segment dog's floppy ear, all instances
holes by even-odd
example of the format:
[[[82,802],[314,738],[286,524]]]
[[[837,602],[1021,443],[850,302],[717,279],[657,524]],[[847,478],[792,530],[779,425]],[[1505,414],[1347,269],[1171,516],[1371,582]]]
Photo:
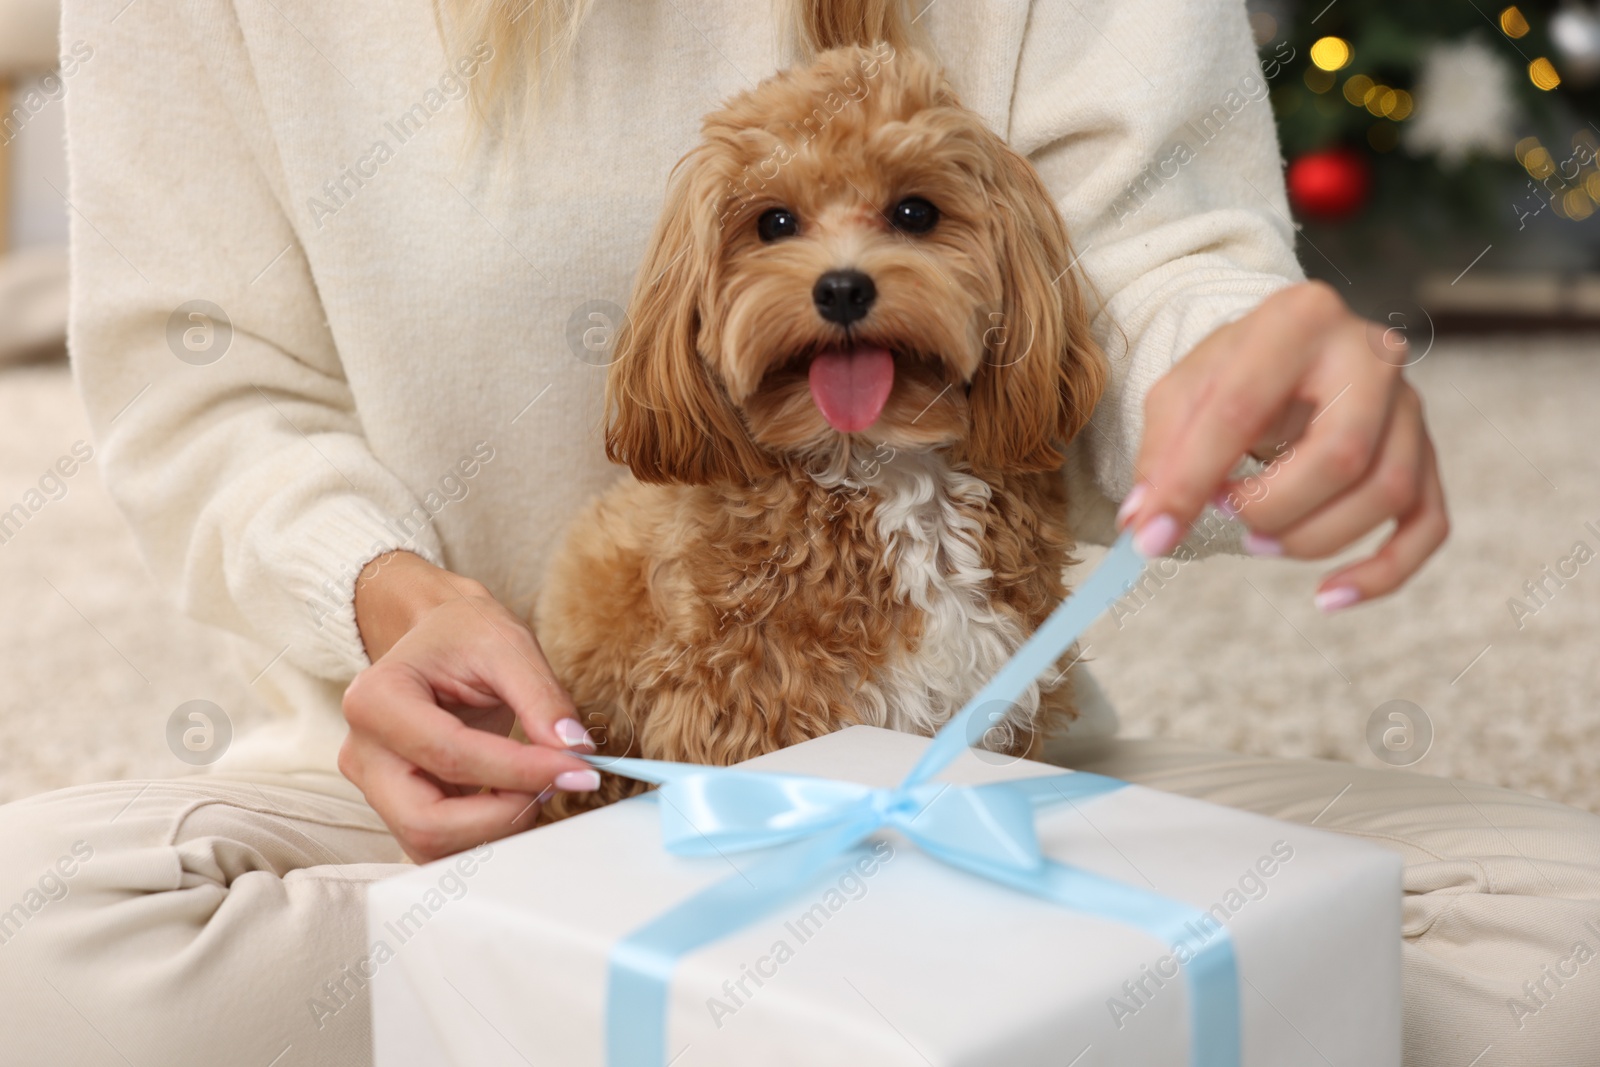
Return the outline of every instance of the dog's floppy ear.
[[[699,347],[703,304],[716,282],[714,278],[719,222],[716,194],[697,178],[697,154],[692,152],[676,167],[662,213],[637,276],[626,319],[617,336],[616,356],[606,381],[606,453],[612,461],[625,464],[644,482],[700,484],[716,481],[744,481],[775,468],[752,441],[740,417],[702,357]]]
[[[992,155],[996,166],[989,179],[993,236],[1003,285],[1002,305],[985,332],[985,356],[970,385],[971,428],[966,452],[974,468],[1005,472],[1055,470],[1064,462],[1060,448],[1085,425],[1104,387],[1107,371],[1104,356],[1092,339],[1078,285],[1069,268],[1073,257],[1063,221],[1041,180],[1026,160],[995,137]]]

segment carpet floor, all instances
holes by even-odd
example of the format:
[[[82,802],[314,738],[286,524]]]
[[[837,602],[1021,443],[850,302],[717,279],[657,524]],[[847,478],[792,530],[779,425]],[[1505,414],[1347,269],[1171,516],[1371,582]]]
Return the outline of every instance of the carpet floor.
[[[1580,440],[1600,410],[1600,345],[1581,338],[1443,340],[1409,373],[1423,393],[1439,449],[1454,523],[1452,539],[1416,580],[1393,598],[1323,618],[1310,602],[1322,565],[1226,557],[1193,562],[1088,635],[1088,658],[1132,736],[1172,736],[1257,754],[1410,764],[1412,771],[1491,781],[1600,812],[1600,566],[1576,563],[1576,544],[1600,557],[1600,466]],[[166,748],[165,723],[179,703],[203,697],[225,707],[240,731],[264,714],[237,663],[238,640],[178,616],[148,576],[91,460],[0,549],[0,660],[7,667],[0,691],[0,802],[52,788],[118,777],[169,776],[188,771]],[[19,500],[88,430],[66,369],[56,365],[0,371],[0,512]],[[1545,585],[1536,601],[1523,591],[1529,581]]]

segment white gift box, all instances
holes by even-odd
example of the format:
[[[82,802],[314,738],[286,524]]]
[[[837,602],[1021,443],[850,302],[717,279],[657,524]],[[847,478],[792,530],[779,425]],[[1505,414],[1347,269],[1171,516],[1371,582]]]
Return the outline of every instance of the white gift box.
[[[682,959],[672,974],[666,1046],[672,1067],[835,1064],[1179,1067],[1190,1063],[1189,985],[1175,948],[1131,926],[1079,913],[946,866],[890,830],[875,835],[854,865],[799,890],[769,915]],[[663,849],[658,804],[642,797],[488,845],[369,888],[369,954],[350,969],[371,987],[377,1067],[599,1066],[605,1062],[607,959],[615,943],[672,906],[758,862],[759,852],[684,859]],[[1193,934],[1202,941],[1224,923],[1238,959],[1242,1058],[1244,1067],[1399,1067],[1401,1060],[1401,862],[1392,852],[1353,839],[1132,785],[1037,813],[1039,840],[1048,857],[1206,911]],[[751,761],[749,767],[892,787],[913,766],[928,740],[869,727],[856,727]],[[1062,772],[1060,768],[968,751],[939,778],[968,785]]]

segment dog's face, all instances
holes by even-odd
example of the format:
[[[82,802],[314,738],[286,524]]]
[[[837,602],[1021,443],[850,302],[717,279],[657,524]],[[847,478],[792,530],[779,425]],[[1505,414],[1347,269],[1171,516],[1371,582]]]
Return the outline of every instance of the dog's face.
[[[861,443],[901,451],[948,450],[975,469],[1003,472],[1054,468],[1061,462],[1059,448],[1085,421],[1104,384],[1103,361],[1088,335],[1062,222],[1034,170],[959,103],[935,70],[916,56],[880,48],[829,51],[809,67],[775,76],[706,118],[702,142],[680,163],[635,291],[608,384],[608,453],[646,481],[747,481],[797,464],[830,468]]]

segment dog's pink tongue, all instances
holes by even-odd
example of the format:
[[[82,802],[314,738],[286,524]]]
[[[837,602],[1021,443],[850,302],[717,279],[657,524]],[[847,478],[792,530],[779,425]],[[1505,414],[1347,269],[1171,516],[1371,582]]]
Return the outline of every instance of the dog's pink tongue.
[[[865,430],[877,420],[887,401],[894,382],[894,365],[892,355],[883,348],[860,347],[843,351],[833,350],[821,352],[812,361],[809,372],[810,391],[816,405],[830,425],[841,432],[853,433]]]

